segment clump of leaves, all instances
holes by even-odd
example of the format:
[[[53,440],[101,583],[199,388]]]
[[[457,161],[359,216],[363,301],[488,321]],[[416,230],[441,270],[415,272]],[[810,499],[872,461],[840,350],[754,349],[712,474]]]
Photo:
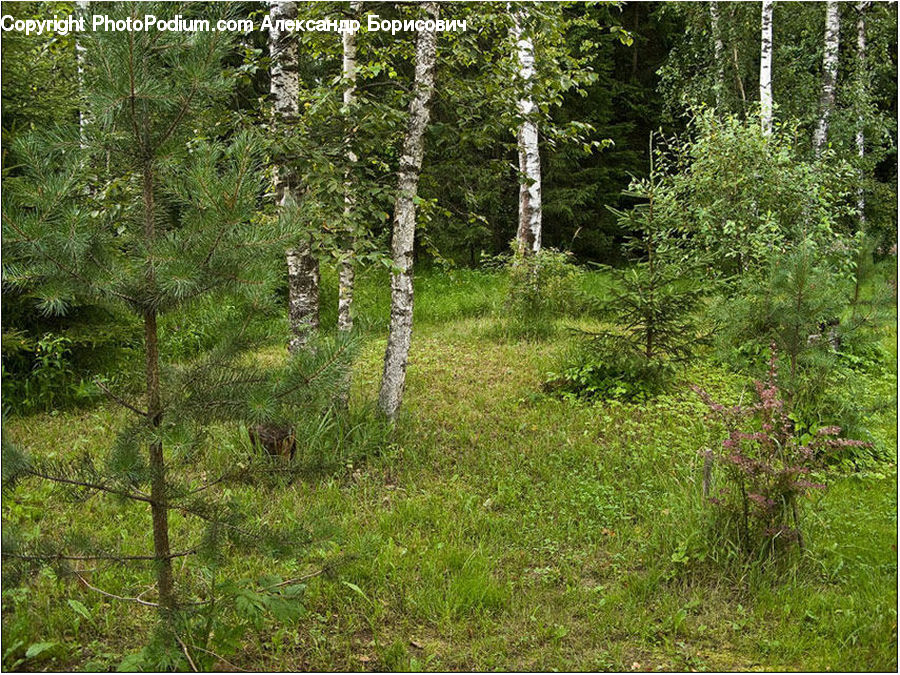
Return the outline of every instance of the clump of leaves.
[[[713,400],[709,394],[697,386],[691,387],[709,407],[711,418],[724,425],[727,435],[718,449],[706,451],[707,477],[716,466],[722,479],[722,485],[713,491],[708,479],[703,480],[708,501],[718,509],[723,517],[720,524],[728,533],[736,532],[740,549],[746,554],[771,555],[804,545],[801,523],[802,498],[814,490],[824,489],[824,484],[812,480],[812,475],[830,453],[843,448],[865,446],[865,442],[840,438],[841,429],[836,426],[821,427],[813,434],[797,435],[789,410],[777,383],[777,350],[772,344],[767,380],[756,382],[757,402],[747,405],[726,406]]]
[[[578,279],[581,271],[571,259],[571,254],[553,249],[543,249],[536,253],[515,252],[507,264],[509,279],[509,289],[504,308],[506,315],[504,330],[508,337],[519,338],[544,338],[553,333],[555,319],[565,315],[579,304],[578,289]]]

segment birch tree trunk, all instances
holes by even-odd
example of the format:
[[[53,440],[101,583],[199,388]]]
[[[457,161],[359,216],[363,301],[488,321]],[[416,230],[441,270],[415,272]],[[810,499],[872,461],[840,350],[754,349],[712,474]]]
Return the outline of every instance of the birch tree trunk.
[[[760,73],[760,109],[762,132],[767,135],[771,135],[773,128],[772,66],[773,41],[772,36],[773,0],[763,0],[761,18],[761,50]]]
[[[830,0],[826,5],[826,19],[824,43],[823,72],[822,91],[820,103],[820,117],[814,137],[814,147],[816,155],[819,156],[827,144],[830,117],[834,104],[838,65],[840,16],[840,9],[838,1]]]
[[[286,252],[289,289],[289,316],[291,335],[288,350],[295,352],[306,344],[310,336],[318,327],[318,302],[319,270],[318,263],[308,242]],[[286,127],[293,123],[299,115],[299,57],[296,37],[292,32],[279,30],[276,23],[270,30],[268,38],[271,64],[270,69],[270,91],[273,100],[276,122]],[[275,165],[274,170],[274,184],[276,199],[281,208],[297,203],[299,195],[297,178],[289,167]],[[272,0],[270,4],[270,15],[273,21],[297,19],[297,3]]]
[[[424,134],[430,118],[430,103],[434,88],[434,70],[437,38],[434,30],[419,32],[416,45],[416,59],[412,101],[409,108],[409,118],[398,171],[398,191],[394,207],[392,253],[395,270],[391,276],[391,321],[379,398],[379,407],[382,413],[390,419],[395,419],[402,401],[408,357],[412,334],[413,302],[413,251],[416,219],[415,202],[424,149]],[[433,1],[422,3],[428,18],[436,22],[439,15],[439,4]]]
[[[724,57],[724,45],[722,37],[719,8],[717,0],[712,0],[709,5],[714,52],[714,64],[716,69],[715,92],[715,104],[721,114],[722,98],[724,90],[724,81],[725,77],[723,57]]]
[[[82,148],[86,147],[85,136],[85,127],[88,120],[88,116],[87,112],[84,108],[84,81],[85,55],[86,49],[79,38],[78,34],[75,35],[75,44],[77,71],[79,102],[78,117],[80,136],[80,143]],[[90,4],[89,0],[75,0],[76,12],[79,16],[86,17]]]
[[[520,118],[517,138],[518,144],[520,190],[519,201],[519,219],[516,239],[518,252],[526,254],[539,252],[541,245],[542,208],[541,197],[541,171],[538,141],[538,126],[534,119],[536,106],[531,96],[535,66],[533,40],[525,34],[524,25],[527,19],[527,12],[520,4],[512,13],[513,24],[510,32],[516,45],[519,67],[518,74],[523,84],[523,97],[516,102]]]
[[[344,253],[339,272],[338,329],[342,331],[350,331],[353,327],[352,307],[355,276],[354,249],[354,239],[351,234],[348,249]],[[344,32],[343,37],[343,51],[342,74],[347,84],[343,94],[344,107],[349,107],[355,102],[356,84],[356,35],[352,32]],[[353,199],[351,187],[347,181],[345,187],[344,221],[349,224],[353,208]],[[348,149],[347,157],[351,165],[356,163],[358,158],[352,149],[352,133],[348,130],[346,141]],[[350,4],[351,13],[357,14],[361,7],[361,2],[355,1]]]
[[[858,107],[856,141],[857,151],[861,165],[865,155],[865,112],[868,92],[866,50],[866,34],[865,13],[870,2],[862,1],[857,3],[857,95],[856,99]],[[861,166],[859,175],[860,183],[857,195],[857,204],[861,229],[865,228],[866,221],[865,212],[866,201],[862,185],[863,171]]]

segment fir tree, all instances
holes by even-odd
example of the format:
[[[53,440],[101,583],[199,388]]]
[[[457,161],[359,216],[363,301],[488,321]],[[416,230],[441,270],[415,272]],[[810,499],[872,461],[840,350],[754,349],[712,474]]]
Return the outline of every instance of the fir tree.
[[[171,625],[181,603],[172,564],[173,558],[210,551],[221,533],[242,541],[259,535],[231,509],[223,507],[206,492],[222,478],[208,478],[200,484],[177,471],[200,445],[211,422],[238,421],[251,425],[287,425],[327,404],[343,380],[352,339],[343,337],[266,371],[247,358],[248,350],[278,342],[277,295],[279,251],[298,242],[289,213],[274,217],[259,213],[266,187],[256,138],[228,125],[223,105],[235,79],[223,65],[231,47],[231,32],[154,32],[86,33],[84,71],[86,124],[18,139],[16,153],[22,164],[4,183],[2,217],[5,252],[14,262],[4,269],[5,282],[38,288],[42,312],[64,314],[73,303],[85,300],[125,310],[143,325],[142,363],[126,363],[120,388],[98,383],[110,400],[127,409],[132,417],[111,444],[107,458],[85,456],[64,461],[35,457],[4,442],[4,490],[12,489],[21,479],[42,478],[84,494],[102,493],[148,505],[152,518],[153,553],[137,557],[154,562],[158,588],[157,606],[166,625]],[[166,352],[168,317],[204,305],[221,310],[209,332],[219,339],[212,348],[185,362]],[[5,539],[4,556],[21,563],[76,560],[91,556],[135,560],[112,552],[71,551],[73,543],[64,537],[27,549]],[[208,522],[209,534],[200,542],[184,542],[181,533],[170,531],[169,514],[173,511]],[[191,4],[120,5],[116,11],[138,17],[148,13],[163,19],[198,12]],[[214,22],[227,6],[203,6],[204,17]],[[207,138],[198,129],[212,130]]]

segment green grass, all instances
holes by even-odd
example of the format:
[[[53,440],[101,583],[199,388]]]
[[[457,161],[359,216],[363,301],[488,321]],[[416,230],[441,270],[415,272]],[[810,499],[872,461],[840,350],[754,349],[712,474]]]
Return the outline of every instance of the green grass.
[[[223,489],[271,527],[297,522],[307,528],[309,543],[280,560],[230,550],[218,575],[223,578],[308,575],[300,618],[252,625],[218,665],[253,670],[731,670],[897,670],[896,467],[861,475],[828,475],[829,489],[806,505],[807,550],[802,558],[776,568],[738,564],[708,544],[709,517],[700,500],[700,448],[714,442],[702,420],[704,406],[686,387],[696,381],[720,397],[736,397],[745,383],[739,377],[703,363],[692,368],[673,392],[641,407],[616,403],[576,404],[534,394],[568,345],[563,319],[555,339],[536,342],[490,339],[502,308],[503,278],[488,273],[459,270],[449,274],[421,274],[417,279],[415,329],[403,415],[389,444],[369,457],[288,485],[227,484]],[[155,619],[152,609],[108,599],[48,571],[3,594],[4,666],[22,669],[108,669],[147,644]],[[149,514],[139,506],[122,506],[100,497],[73,505],[45,485],[31,482],[3,500],[3,524],[15,524],[26,536],[81,529],[133,553],[150,548]],[[7,432],[34,453],[98,453],[124,416],[110,407],[10,419]],[[353,404],[361,409],[374,398],[380,378],[388,300],[383,274],[364,274],[358,296],[371,327],[355,368]],[[92,585],[130,597],[151,586],[152,572],[141,566],[90,565]],[[215,429],[193,472],[232,464],[242,451],[234,429]],[[187,560],[175,567],[184,596],[203,592],[203,566]],[[184,547],[199,534],[196,524],[174,516],[174,547]],[[29,645],[53,643],[26,660]],[[603,289],[603,280],[589,274],[586,284]],[[897,424],[890,410],[881,423]]]

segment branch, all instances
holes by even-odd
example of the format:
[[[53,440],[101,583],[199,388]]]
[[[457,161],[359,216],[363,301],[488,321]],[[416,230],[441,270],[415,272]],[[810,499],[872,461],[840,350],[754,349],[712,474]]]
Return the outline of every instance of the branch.
[[[339,349],[314,372],[308,377],[302,374],[299,375],[304,381],[279,393],[274,394],[274,398],[279,399],[292,393],[299,389],[301,386],[308,385],[320,377],[320,375],[333,365],[338,362],[339,358],[349,349],[349,343],[339,346]]]
[[[231,668],[236,671],[245,672],[254,672],[240,668],[236,666],[220,655],[214,652],[199,646],[194,645],[193,649],[201,651],[217,658],[223,663]]]
[[[74,573],[82,583],[86,587],[107,597],[120,600],[134,602],[146,606],[157,607],[161,606],[157,603],[149,602],[136,597],[129,597],[121,596],[109,593],[91,585],[77,570]]]
[[[138,501],[154,504],[154,500],[149,497],[124,490],[115,488],[107,485],[72,479],[46,474],[37,470],[28,468],[25,472],[33,476],[60,483],[68,484],[118,495]]]
[[[120,292],[110,289],[102,289],[77,272],[71,269],[62,263],[55,257],[44,251],[37,240],[29,236],[18,226],[12,221],[6,213],[2,213],[3,220],[27,242],[32,245],[37,253],[54,265],[62,272],[71,276],[85,285],[100,295],[109,294],[118,298],[132,305],[139,305],[138,300]]]
[[[173,633],[176,640],[179,644],[189,663],[193,672],[199,672],[198,669],[191,656],[186,645],[178,635],[177,633]]]
[[[168,559],[190,555],[196,553],[198,549],[194,548],[189,550],[172,553],[164,556],[146,555],[138,555],[122,556],[110,554],[82,555],[70,555],[59,553],[43,555],[35,555],[11,553],[2,553],[2,557],[10,557],[25,560],[69,560],[74,561],[107,560],[116,562],[139,561],[149,560]]]
[[[116,395],[102,383],[99,379],[95,379],[94,383],[106,393],[109,398],[124,407],[142,416],[147,417],[149,416],[148,412],[140,410],[140,409],[130,404],[126,401]]]

